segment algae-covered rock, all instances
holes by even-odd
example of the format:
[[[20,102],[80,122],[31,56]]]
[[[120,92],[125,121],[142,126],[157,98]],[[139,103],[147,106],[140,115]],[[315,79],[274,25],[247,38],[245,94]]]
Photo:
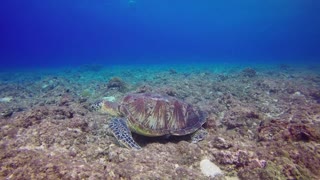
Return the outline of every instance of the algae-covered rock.
[[[211,161],[207,159],[203,159],[200,163],[200,167],[201,171],[204,175],[208,177],[212,177],[221,176],[223,174],[220,168],[212,162]]]
[[[126,82],[124,82],[121,78],[117,77],[112,77],[114,78],[111,78],[107,84],[107,89],[115,89],[119,91],[120,92],[125,92],[128,86]]]
[[[5,102],[6,103],[11,101],[12,99],[12,97],[2,97],[4,98],[0,98],[0,102]]]
[[[103,97],[102,99],[107,101],[114,102],[116,101],[116,98],[113,96],[106,96],[108,97]]]

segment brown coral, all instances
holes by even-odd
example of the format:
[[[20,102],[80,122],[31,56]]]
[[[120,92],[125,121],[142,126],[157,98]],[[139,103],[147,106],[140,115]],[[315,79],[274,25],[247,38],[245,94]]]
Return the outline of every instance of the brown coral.
[[[117,77],[112,77],[114,78],[111,78],[107,84],[107,88],[110,89],[115,89],[121,92],[123,92],[127,89],[127,85],[121,78]]]
[[[320,132],[316,128],[311,126],[307,124],[286,122],[278,120],[271,120],[270,122],[265,124],[261,124],[261,125],[258,130],[259,134],[259,140],[263,141],[270,140],[279,140],[284,139],[282,140],[305,141],[314,141],[319,142],[320,140]]]

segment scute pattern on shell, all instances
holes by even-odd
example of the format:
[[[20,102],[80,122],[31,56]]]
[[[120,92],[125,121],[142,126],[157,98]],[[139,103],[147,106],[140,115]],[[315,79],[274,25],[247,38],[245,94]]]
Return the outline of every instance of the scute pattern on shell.
[[[196,109],[191,105],[173,97],[163,95],[147,93],[143,93],[139,94],[128,94],[123,100],[120,106],[120,112],[124,114],[128,118],[128,122],[132,130],[137,133],[147,136],[158,136],[170,134],[171,135],[184,135],[189,134],[195,131],[201,127],[206,121],[206,117],[204,113]]]

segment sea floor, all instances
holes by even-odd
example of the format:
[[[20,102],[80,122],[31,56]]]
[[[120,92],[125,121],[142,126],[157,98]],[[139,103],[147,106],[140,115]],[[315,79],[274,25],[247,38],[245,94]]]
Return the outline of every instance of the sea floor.
[[[320,179],[320,67],[280,64],[282,65],[251,65],[213,64],[207,65],[119,66],[87,65],[75,68],[43,69],[0,71],[0,179],[265,179]],[[92,110],[92,104],[103,99],[118,101],[128,92],[153,92],[173,96],[198,107],[209,114],[207,122],[204,127],[209,132],[206,139],[196,144],[188,142],[191,136],[163,138],[149,138],[134,134],[134,138],[143,148],[138,151],[121,147],[107,131],[106,124],[112,117]],[[216,165],[222,170],[223,174],[209,177],[200,166],[202,160],[208,160]]]

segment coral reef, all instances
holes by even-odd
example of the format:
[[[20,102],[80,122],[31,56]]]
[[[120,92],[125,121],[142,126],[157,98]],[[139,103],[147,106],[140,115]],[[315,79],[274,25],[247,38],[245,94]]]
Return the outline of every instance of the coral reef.
[[[0,72],[0,98],[5,98],[0,101],[0,179],[206,179],[210,178],[223,179],[320,179],[320,105],[319,101],[320,75],[317,68],[299,67],[288,65],[276,65],[272,67],[254,67],[248,68],[213,65],[207,66],[141,67],[83,67],[78,70],[73,69],[54,72],[50,71],[46,72]],[[107,132],[106,123],[113,117],[92,111],[92,104],[104,98],[119,100],[128,92],[150,92],[168,94],[198,107],[208,113],[208,120],[204,126],[208,132],[207,139],[196,144],[190,143],[190,136],[153,137],[146,137],[133,134],[134,139],[143,147],[141,151],[133,151],[119,146],[114,137]],[[212,163],[220,169],[219,176],[207,173],[206,168],[213,169]],[[106,84],[106,79],[110,79]]]

